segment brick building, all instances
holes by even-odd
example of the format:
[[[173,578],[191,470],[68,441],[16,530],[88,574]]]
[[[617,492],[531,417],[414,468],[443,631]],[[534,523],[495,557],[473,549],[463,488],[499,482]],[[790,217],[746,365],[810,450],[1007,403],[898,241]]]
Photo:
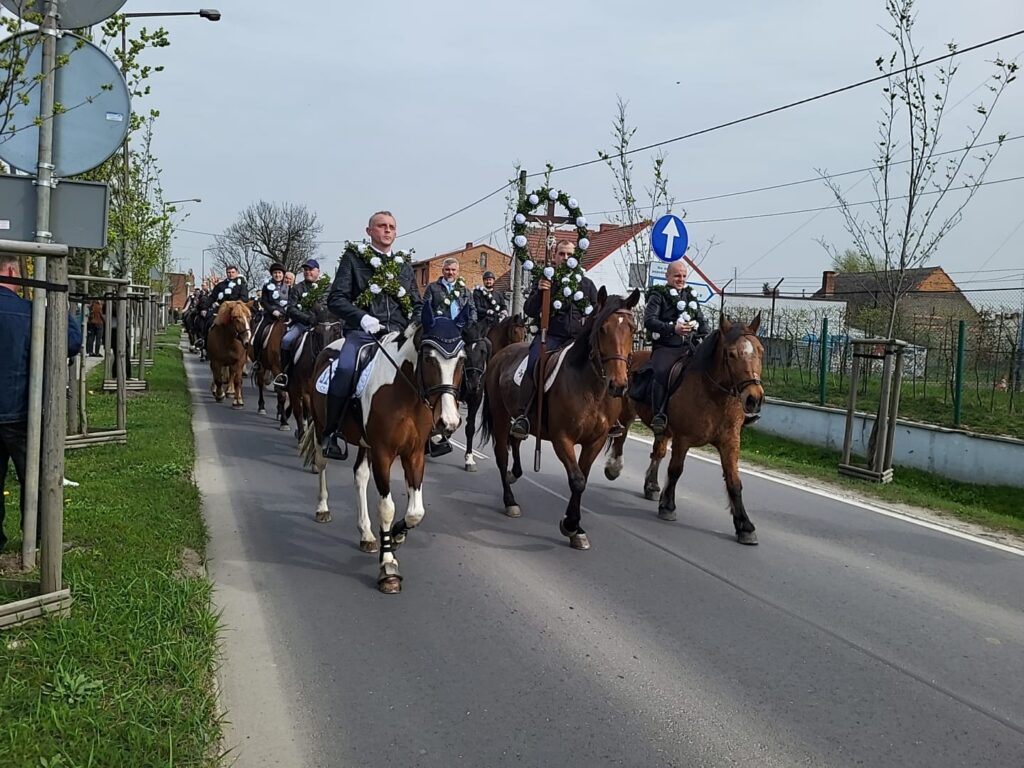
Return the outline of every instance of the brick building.
[[[447,258],[456,258],[459,262],[461,275],[470,289],[482,285],[482,276],[485,271],[490,271],[495,274],[497,282],[507,286],[511,256],[489,245],[475,245],[471,242],[467,242],[464,248],[417,261],[412,264],[418,288],[422,294],[427,285],[440,279],[443,261]]]

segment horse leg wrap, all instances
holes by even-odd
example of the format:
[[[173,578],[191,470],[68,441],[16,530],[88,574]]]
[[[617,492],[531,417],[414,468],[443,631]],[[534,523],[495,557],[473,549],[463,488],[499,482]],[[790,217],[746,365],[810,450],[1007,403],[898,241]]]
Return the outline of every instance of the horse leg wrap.
[[[411,528],[407,523],[404,517],[393,525],[392,528],[391,534],[394,541],[394,550],[395,550],[404,543],[408,532]]]
[[[395,538],[392,532],[386,531],[381,527],[380,532],[381,543],[379,559],[383,562],[384,555],[389,553],[393,554],[398,546],[395,542]],[[397,526],[393,526],[393,530]]]

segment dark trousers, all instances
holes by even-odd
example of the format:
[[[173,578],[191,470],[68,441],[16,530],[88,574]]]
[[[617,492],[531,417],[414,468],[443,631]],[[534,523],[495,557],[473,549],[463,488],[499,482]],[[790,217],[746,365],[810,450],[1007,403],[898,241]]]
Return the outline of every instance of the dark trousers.
[[[26,469],[27,437],[27,421],[7,423],[0,423],[0,549],[6,542],[7,538],[4,534],[3,525],[6,512],[3,492],[5,488],[8,468],[9,459],[12,459],[17,477],[22,487],[22,517],[24,512],[24,488]]]
[[[329,396],[343,399],[352,395],[357,357],[359,349],[366,344],[372,344],[375,337],[361,330],[354,330],[345,333],[345,342],[340,352],[338,366],[329,386]]]
[[[86,354],[91,355],[98,355],[104,339],[104,328],[103,324],[96,325],[92,324],[87,324]]]

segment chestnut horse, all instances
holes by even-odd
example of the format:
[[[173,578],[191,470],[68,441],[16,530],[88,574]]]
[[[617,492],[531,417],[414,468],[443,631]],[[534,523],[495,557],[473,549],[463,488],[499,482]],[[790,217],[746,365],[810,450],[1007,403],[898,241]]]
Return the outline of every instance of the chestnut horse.
[[[688,449],[710,444],[718,449],[737,539],[742,544],[757,545],[755,529],[745,510],[738,466],[741,430],[745,423],[758,417],[764,398],[761,376],[763,349],[757,335],[761,317],[759,313],[749,325],[734,323],[723,315],[718,328],[700,344],[677,389],[670,396],[667,408],[668,425],[664,434],[655,440],[645,478],[644,496],[651,501],[660,491],[658,517],[669,522],[676,519],[675,491]],[[622,424],[631,424],[637,414],[648,427],[653,416],[650,403],[627,398]],[[621,470],[625,435],[612,440],[605,475],[614,480]],[[673,445],[665,489],[661,490],[658,484],[658,471],[669,441]],[[634,372],[648,359],[650,352],[635,352],[631,367]]]
[[[521,315],[510,316],[488,328],[484,336],[467,328],[467,356],[460,400],[466,404],[468,411],[465,430],[466,436],[466,446],[464,462],[464,469],[469,472],[477,471],[473,448],[473,442],[477,426],[477,417],[483,397],[483,383],[488,361],[499,351],[509,345],[523,341],[526,334],[526,323]],[[481,329],[486,326],[478,322],[476,327]]]
[[[281,344],[286,328],[286,323],[282,318],[264,317],[261,333],[264,338],[257,361],[255,346],[250,346],[249,357],[254,363],[259,362],[258,366],[254,365],[251,374],[252,381],[258,392],[258,414],[266,414],[264,390],[276,376],[282,372],[281,351]],[[276,416],[279,423],[279,429],[283,431],[288,430],[287,393],[284,389],[276,392],[277,402]]]
[[[434,317],[429,301],[423,303],[420,322],[412,323],[401,333],[388,335],[381,344],[367,382],[358,400],[360,408],[349,407],[341,428],[345,441],[359,447],[354,466],[360,549],[365,552],[378,552],[378,543],[370,524],[366,494],[371,471],[379,494],[378,513],[381,538],[380,547],[378,589],[389,594],[400,592],[402,578],[394,551],[404,542],[407,532],[419,524],[425,513],[422,490],[426,442],[435,425],[441,424],[446,437],[457,429],[460,419],[456,398],[463,373],[465,354],[462,330],[469,316],[466,310],[455,320],[442,316]],[[317,522],[330,522],[326,469],[327,461],[321,454],[326,397],[314,388],[311,399],[314,428],[306,431],[299,446],[305,465],[315,467],[319,474],[319,499],[316,515]],[[409,500],[404,518],[395,521],[395,505],[391,495],[391,468],[396,457],[401,458]],[[340,347],[334,343],[316,359],[315,380],[320,378]]]
[[[242,390],[247,351],[251,341],[250,324],[251,315],[247,305],[240,301],[227,301],[220,305],[208,335],[206,349],[213,378],[211,385],[211,391],[218,403],[225,398],[225,386],[233,390],[233,408],[239,409],[244,407]]]
[[[586,320],[581,334],[566,352],[551,387],[544,395],[544,417],[541,424],[531,423],[532,434],[551,442],[554,451],[566,470],[571,496],[559,529],[574,549],[590,549],[589,539],[580,525],[580,505],[591,467],[607,440],[609,429],[619,418],[628,379],[628,360],[636,327],[634,312],[640,293],[636,290],[627,298],[608,296],[602,285],[597,310]],[[509,435],[511,407],[518,400],[514,374],[528,352],[528,344],[520,343],[507,347],[492,358],[486,374],[482,432],[484,440],[493,439],[495,458],[502,483],[505,515],[517,517],[522,513],[510,487],[522,474],[519,441]],[[553,368],[557,358],[553,352],[548,358],[548,370]],[[513,461],[512,471],[507,471],[510,447]],[[546,382],[550,371],[544,371],[539,381]],[[575,445],[582,446],[577,461]]]

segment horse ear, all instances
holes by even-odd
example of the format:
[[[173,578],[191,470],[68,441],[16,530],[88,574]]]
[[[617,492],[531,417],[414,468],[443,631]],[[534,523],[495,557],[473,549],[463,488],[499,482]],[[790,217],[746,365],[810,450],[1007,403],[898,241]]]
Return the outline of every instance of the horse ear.
[[[454,322],[460,329],[464,328],[468,323],[471,304],[467,303],[458,314]]]
[[[732,323],[724,311],[720,313],[719,325],[719,329],[722,334],[726,334],[731,327],[732,327]]]
[[[748,326],[751,332],[756,335],[761,323],[762,315],[760,311]]]
[[[640,290],[636,287],[625,303],[625,307],[630,309],[634,308],[637,304],[639,300],[640,296]]]
[[[606,288],[603,284],[599,289],[598,296],[598,309],[602,309],[607,299],[607,292]]]
[[[433,309],[431,300],[428,296],[422,303],[420,324],[423,328],[428,329],[433,326],[434,320]]]

